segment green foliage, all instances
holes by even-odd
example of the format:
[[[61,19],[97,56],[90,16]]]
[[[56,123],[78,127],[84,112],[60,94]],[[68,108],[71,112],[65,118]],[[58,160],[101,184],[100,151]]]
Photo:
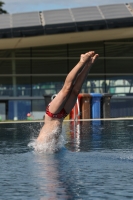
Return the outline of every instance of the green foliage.
[[[0,2],[0,14],[6,14],[7,12],[7,11],[2,9],[2,8],[5,3],[1,1]]]

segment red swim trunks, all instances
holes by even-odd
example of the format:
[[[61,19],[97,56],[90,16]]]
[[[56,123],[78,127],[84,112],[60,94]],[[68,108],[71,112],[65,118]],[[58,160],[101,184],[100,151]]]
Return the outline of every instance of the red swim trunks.
[[[64,108],[59,112],[60,113],[54,114],[49,111],[49,108],[50,104],[49,104],[46,109],[46,113],[49,117],[53,118],[57,118],[60,119],[65,118],[68,114],[68,112],[67,114]]]

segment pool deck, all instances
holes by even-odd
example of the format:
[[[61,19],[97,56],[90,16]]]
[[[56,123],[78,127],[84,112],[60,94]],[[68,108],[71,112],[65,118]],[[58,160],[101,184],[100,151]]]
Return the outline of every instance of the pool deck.
[[[103,118],[89,119],[78,119],[78,121],[97,121],[98,120],[103,121],[107,121],[112,120],[110,121],[119,120],[133,120],[133,117],[124,117],[126,118],[123,117],[121,118]],[[44,120],[30,120],[32,121],[28,120],[18,120],[10,121],[6,120],[8,121],[0,121],[0,124],[7,123],[34,123],[38,122],[38,123],[42,122],[43,124]],[[75,121],[73,120],[64,120],[64,122]]]

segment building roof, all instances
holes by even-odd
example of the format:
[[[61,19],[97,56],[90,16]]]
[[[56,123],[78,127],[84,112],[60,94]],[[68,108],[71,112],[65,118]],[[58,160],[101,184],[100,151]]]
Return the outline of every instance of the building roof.
[[[8,14],[4,14],[0,15],[0,38],[21,37],[35,36],[36,35],[51,34],[66,33],[73,32],[88,31],[115,28],[128,27],[133,26],[133,3],[128,3],[130,4],[125,4],[105,5],[97,7],[86,7],[67,9],[56,10],[52,10],[37,12],[21,13],[11,14],[13,15]]]
[[[97,6],[89,7],[85,7],[66,9],[54,10],[50,10],[38,12],[21,13],[11,14],[0,14],[0,39],[26,38],[37,36],[48,36],[58,34],[66,34],[79,33],[96,31],[107,30],[122,28],[133,28],[133,3],[128,3],[126,4],[120,4],[104,5],[96,7]]]

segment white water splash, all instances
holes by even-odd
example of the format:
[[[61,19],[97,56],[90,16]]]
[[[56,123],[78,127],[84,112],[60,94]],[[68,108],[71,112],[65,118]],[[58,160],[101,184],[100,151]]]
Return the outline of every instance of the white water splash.
[[[133,161],[133,152],[131,151],[126,151],[128,152],[122,153],[120,155],[120,159],[122,160]]]
[[[41,143],[36,140],[38,139],[33,139],[28,145],[31,149],[32,147],[34,151],[40,153],[54,153],[58,151],[63,147],[64,147],[65,141],[62,133],[64,132],[62,131],[58,132],[60,131],[57,129],[55,130],[51,133],[49,133],[46,139],[42,142]],[[59,135],[58,138],[58,139],[56,139],[57,137],[55,136]]]

